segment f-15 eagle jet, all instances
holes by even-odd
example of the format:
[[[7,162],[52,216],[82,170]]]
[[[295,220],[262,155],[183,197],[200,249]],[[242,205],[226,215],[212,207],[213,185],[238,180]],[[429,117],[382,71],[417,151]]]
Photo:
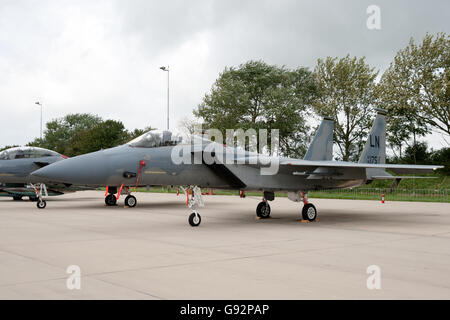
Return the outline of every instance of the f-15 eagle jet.
[[[253,152],[238,152],[237,148],[224,145],[203,138],[188,142],[183,141],[168,131],[151,131],[124,145],[71,158],[45,167],[34,172],[33,176],[65,183],[96,186],[105,184],[109,193],[105,200],[108,205],[116,205],[116,193],[120,196],[121,190],[126,190],[125,206],[134,207],[138,201],[130,192],[132,186],[180,186],[187,195],[189,208],[193,211],[188,220],[191,226],[198,226],[202,220],[196,208],[203,206],[203,202],[200,188],[231,189],[246,191],[262,191],[263,199],[256,209],[257,217],[268,218],[271,212],[269,202],[274,200],[275,191],[288,192],[288,198],[295,202],[303,202],[302,218],[313,222],[317,217],[317,211],[314,205],[307,201],[307,191],[312,190],[355,187],[379,179],[398,179],[407,177],[391,176],[386,169],[396,173],[426,173],[443,167],[439,166],[419,165],[385,164],[385,111],[379,108],[376,118],[358,163],[331,160],[333,122],[326,119],[322,122],[304,159],[295,159],[283,157],[272,157]],[[224,161],[223,155],[231,154],[231,161]]]
[[[66,157],[56,152],[46,149],[35,147],[15,147],[0,152],[0,196],[5,197],[11,197],[15,200],[20,200],[26,195],[30,200],[35,201],[39,200],[33,183],[42,182],[42,179],[29,175],[34,171],[53,163],[66,159]],[[85,188],[71,186],[60,183],[48,183],[48,187],[42,190],[49,196],[55,196],[70,192],[74,192],[78,190],[85,190]],[[45,206],[45,202],[38,202],[36,206],[40,207]]]

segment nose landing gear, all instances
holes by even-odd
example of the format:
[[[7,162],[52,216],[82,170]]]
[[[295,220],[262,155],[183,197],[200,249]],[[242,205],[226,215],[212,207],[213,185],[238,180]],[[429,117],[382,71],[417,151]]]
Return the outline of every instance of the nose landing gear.
[[[105,198],[105,202],[106,206],[115,206],[117,202],[117,197],[116,199],[115,193],[117,193],[117,187],[112,187],[106,186]]]
[[[48,192],[45,184],[41,183],[38,189],[38,185],[34,185],[32,184],[30,185],[34,188],[36,195],[37,201],[36,205],[38,209],[44,209],[46,206],[46,202],[43,198],[45,195],[46,197],[48,196]]]
[[[189,223],[192,227],[196,227],[200,225],[201,221],[201,216],[197,213],[199,212],[195,211],[194,212],[190,214],[189,219],[188,218]]]
[[[105,198],[105,204],[108,206],[115,206],[117,203],[117,199],[115,195],[113,194],[108,194]]]
[[[179,186],[187,197],[187,203],[188,207],[192,209],[192,213],[190,215],[188,219],[189,224],[193,227],[196,227],[200,225],[201,221],[201,217],[200,215],[196,209],[199,207],[204,207],[204,204],[202,196],[201,189],[197,186],[189,186],[185,188],[183,186]]]
[[[117,204],[118,199],[120,196],[124,187],[125,186],[121,185],[118,191],[118,193],[117,191],[117,187],[111,187],[107,186],[105,196],[105,202],[106,206],[116,206]],[[126,208],[127,207],[132,208],[136,206],[137,204],[137,200],[135,196],[131,195],[130,188],[131,187],[125,187],[125,191],[127,195],[124,202]],[[115,194],[115,193],[117,193],[117,197]]]
[[[132,208],[136,206],[137,202],[137,201],[136,197],[132,195],[128,195],[125,199],[125,206]]]

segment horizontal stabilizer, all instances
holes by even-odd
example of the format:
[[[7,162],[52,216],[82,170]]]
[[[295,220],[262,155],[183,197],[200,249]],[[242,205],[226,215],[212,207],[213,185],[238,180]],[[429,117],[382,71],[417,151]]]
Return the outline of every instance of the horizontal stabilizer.
[[[333,168],[379,168],[388,169],[395,173],[431,173],[438,169],[443,168],[443,166],[433,165],[419,165],[397,164],[391,164],[359,163],[340,161],[312,161],[293,159],[287,160],[280,160],[280,166],[292,166],[298,168],[324,167]]]
[[[372,176],[371,179],[374,180],[387,180],[404,179],[437,179],[437,177],[421,176],[394,176],[390,175],[392,176]]]

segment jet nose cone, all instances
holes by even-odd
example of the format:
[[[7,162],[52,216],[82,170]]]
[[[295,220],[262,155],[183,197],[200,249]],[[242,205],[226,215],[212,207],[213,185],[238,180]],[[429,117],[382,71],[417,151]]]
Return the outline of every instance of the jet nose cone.
[[[103,184],[108,174],[105,164],[100,154],[94,153],[71,158],[56,162],[33,172],[32,175],[35,179],[42,179],[48,182],[48,181],[62,183],[82,185],[92,185]]]

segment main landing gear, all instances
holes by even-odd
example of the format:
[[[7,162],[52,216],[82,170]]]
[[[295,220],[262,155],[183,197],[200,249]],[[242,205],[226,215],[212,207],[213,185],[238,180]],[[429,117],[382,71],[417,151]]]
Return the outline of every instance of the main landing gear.
[[[263,199],[263,201],[258,204],[256,209],[256,213],[257,217],[262,218],[260,219],[265,219],[270,217],[271,210],[270,205],[269,205],[267,200]]]
[[[263,194],[263,201],[258,204],[256,210],[256,214],[258,218],[262,219],[266,219],[270,217],[271,209],[269,204],[268,201],[273,201],[274,199],[274,192],[270,192],[266,191]]]
[[[302,219],[307,221],[312,222],[316,220],[317,218],[317,210],[313,204],[308,202],[308,197],[306,192],[303,192],[302,195],[304,205],[302,211]]]
[[[189,216],[188,221],[189,223],[192,227],[196,227],[200,225],[201,221],[201,217],[197,210],[198,207],[204,207],[204,204],[202,196],[201,189],[197,186],[189,186],[185,188],[183,186],[179,186],[187,197],[187,203],[188,207],[192,209],[192,213]]]
[[[312,222],[317,220],[317,209],[313,204],[308,202],[308,197],[306,192],[300,193],[289,192],[288,197],[291,201],[298,202],[303,202],[304,204],[302,211],[302,221]],[[262,219],[266,219],[270,217],[271,209],[268,201],[274,201],[274,193],[272,192],[264,191],[263,201],[258,204],[256,210],[256,214],[258,218]]]
[[[309,203],[305,204],[302,210],[302,216],[303,220],[306,220],[310,222],[315,221],[317,217],[317,211],[315,207],[312,203]]]

